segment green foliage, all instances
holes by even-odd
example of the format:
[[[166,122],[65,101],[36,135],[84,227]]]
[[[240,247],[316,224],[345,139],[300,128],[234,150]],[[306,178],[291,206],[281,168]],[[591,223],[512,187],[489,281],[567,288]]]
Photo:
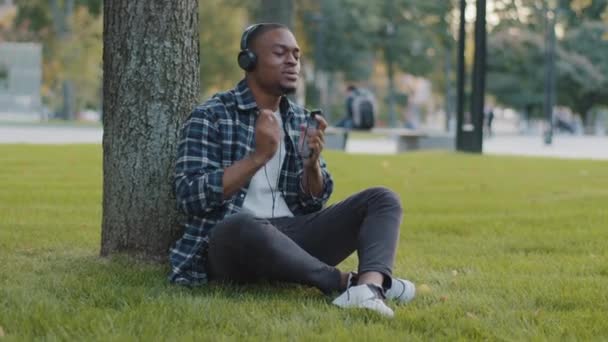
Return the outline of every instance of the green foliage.
[[[74,5],[72,12],[68,13],[68,0],[21,0],[16,2],[17,10],[16,25],[26,25],[33,38],[43,43],[43,79],[42,92],[43,102],[52,109],[61,108],[63,102],[62,93],[63,81],[67,79],[72,81],[76,90],[76,111],[88,108],[100,109],[101,103],[102,47],[103,39],[102,0],[71,0]]]
[[[74,82],[77,94],[75,106],[78,110],[87,109],[101,109],[102,65],[103,43],[103,20],[101,16],[95,16],[88,11],[87,7],[79,6],[70,19],[71,27],[78,27],[66,39],[57,41],[53,47],[56,60],[52,60],[58,68],[52,75],[47,75],[54,77],[52,92],[54,98],[61,93],[61,80],[68,79]]]
[[[434,91],[443,91],[447,82],[453,81],[455,72],[445,73],[446,56],[455,56],[453,31],[457,20],[456,1],[398,0],[369,1],[363,0],[311,0],[291,3],[295,5],[295,31],[304,53],[304,63],[333,74],[342,74],[346,81],[369,81],[379,69],[378,64],[393,65],[396,73],[403,72],[432,79]],[[16,0],[18,9],[15,25],[27,28],[30,34],[18,37],[42,41],[44,48],[43,100],[54,109],[61,106],[62,81],[68,77],[75,82],[78,109],[99,106],[101,64],[102,0]],[[488,90],[503,104],[536,112],[542,107],[544,71],[543,0],[495,0],[493,14],[501,20],[490,33],[488,44]],[[608,20],[608,0],[558,0],[558,26],[563,28],[565,35],[558,43],[557,77],[558,103],[570,106],[579,112],[586,112],[590,107],[605,104],[608,74],[606,70],[608,31],[605,24]],[[285,4],[268,0],[212,0],[200,2],[201,95],[205,96],[230,87],[244,75],[235,63],[240,36],[246,24],[268,14],[268,8]],[[71,18],[73,30],[67,37],[60,39],[58,17],[52,9],[64,9],[69,1],[73,1],[75,8]],[[319,94],[310,93],[309,99],[319,99]],[[521,37],[509,34],[515,29]],[[455,67],[455,60],[451,57],[451,65]],[[386,94],[377,94],[381,99]]]
[[[68,1],[70,1],[77,7],[86,7],[89,12],[94,16],[99,16],[102,12],[102,0],[17,0],[15,2],[18,8],[16,22],[19,26],[25,22],[29,23],[29,29],[34,32],[39,32],[49,30],[54,25],[53,21],[58,19],[53,17],[53,6],[56,5],[60,10],[64,8]]]
[[[52,2],[44,0],[23,0],[18,2],[17,24],[29,22],[29,28],[44,45],[44,76],[42,93],[45,102],[53,108],[59,108],[62,104],[62,81],[67,78],[73,81],[77,90],[76,103],[77,111],[88,107],[100,108],[103,29],[101,0],[75,0],[74,13],[67,19],[72,31],[62,40],[54,28],[63,26],[53,22]],[[199,7],[201,26],[200,32],[201,58],[200,70],[201,76],[201,92],[204,97],[214,92],[228,88],[238,81],[243,75],[236,63],[236,57],[239,48],[238,44],[242,30],[245,25],[246,15],[242,8],[219,0],[201,2]],[[64,9],[66,1],[57,1],[59,11]]]
[[[446,17],[451,9],[450,1],[435,2],[416,0],[386,0],[378,2],[359,0],[338,0],[334,1],[322,1],[318,7],[305,14],[307,40],[314,42],[320,30],[324,43],[320,53],[323,57],[321,68],[331,72],[343,72],[348,80],[368,79],[373,71],[374,57],[380,55],[394,63],[401,70],[416,75],[427,75],[436,68],[437,63],[442,64],[436,58],[442,56],[442,51],[450,41],[446,21]],[[320,13],[322,21],[315,20]]]
[[[565,103],[584,115],[595,105],[608,105],[608,42],[604,39],[604,35],[608,32],[608,28],[605,23],[599,22],[586,21],[579,26],[567,32],[563,40],[563,46],[593,68],[593,77],[588,77],[575,83],[578,87],[571,87],[568,81],[574,78],[582,76],[578,73],[572,73],[570,77],[560,83],[561,95]]]
[[[17,25],[21,25],[27,22],[29,27],[32,31],[37,32],[50,28],[52,25],[52,17],[49,5],[49,1],[39,0],[18,0],[16,3],[18,10],[16,20]]]
[[[497,13],[502,22],[490,33],[488,44],[488,75],[486,84],[489,92],[502,104],[534,113],[540,113],[543,105],[544,97],[545,57],[544,14],[542,6],[533,1],[523,1],[521,5],[516,7],[507,1],[503,1]],[[585,115],[593,106],[605,104],[608,98],[607,88],[608,72],[608,47],[604,35],[608,30],[604,23],[594,21],[606,8],[606,0],[582,0],[578,1],[562,1],[557,12],[558,25],[565,29],[566,35],[557,42],[555,59],[556,71],[557,104],[569,106],[581,115]]]
[[[215,92],[233,87],[236,82],[245,75],[238,66],[236,61],[240,46],[240,40],[243,29],[246,24],[246,13],[242,8],[236,7],[228,2],[220,0],[211,0],[207,1],[199,1],[200,39],[200,55],[201,93],[205,97]]]
[[[166,284],[167,266],[144,264],[119,257],[111,260],[99,258],[102,184],[102,152],[100,146],[48,146],[0,145],[0,310],[0,326],[6,340],[278,340],[401,340],[604,340],[608,338],[608,298],[605,290],[608,268],[608,162],[480,156],[443,153],[416,153],[394,156],[355,156],[342,153],[327,153],[327,159],[336,180],[334,202],[368,186],[385,185],[400,194],[405,210],[394,273],[430,287],[430,292],[420,295],[409,305],[396,307],[396,317],[391,321],[363,311],[345,311],[332,306],[329,299],[314,289],[292,285],[257,285],[243,286],[216,284],[196,290]],[[346,271],[356,268],[355,255],[339,266]]]
[[[564,17],[567,25],[570,27],[577,27],[583,24],[587,21],[601,21],[603,16],[608,9],[608,0],[561,0],[559,6],[560,16]]]

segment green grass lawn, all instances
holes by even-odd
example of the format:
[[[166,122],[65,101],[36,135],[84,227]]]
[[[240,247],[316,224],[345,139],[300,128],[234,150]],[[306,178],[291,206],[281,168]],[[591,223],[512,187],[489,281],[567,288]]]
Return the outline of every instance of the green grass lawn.
[[[538,340],[574,339],[581,340],[608,339],[608,162],[478,156],[443,153],[417,153],[395,156],[367,156],[327,153],[326,157],[336,180],[333,202],[368,186],[384,185],[400,193],[405,209],[395,273],[430,289],[407,306],[394,306],[397,315],[392,321],[371,313],[337,309],[318,290],[292,285],[262,285],[239,287],[213,285],[193,290],[166,284],[167,265],[148,265],[119,258],[108,260],[99,258],[102,178],[100,146],[48,146],[0,145],[0,339],[9,340],[239,340],[427,340],[431,339]],[[342,265],[345,270],[355,269],[356,257],[351,257]]]

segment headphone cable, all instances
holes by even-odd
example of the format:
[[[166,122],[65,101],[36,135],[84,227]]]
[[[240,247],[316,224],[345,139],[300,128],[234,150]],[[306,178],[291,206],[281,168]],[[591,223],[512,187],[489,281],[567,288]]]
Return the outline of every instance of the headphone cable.
[[[274,214],[277,194],[276,192],[278,191],[280,178],[282,159],[281,161],[282,152],[281,154],[282,142],[280,138],[279,142],[279,146],[278,151],[279,158],[277,170],[278,170],[276,185],[275,189],[273,189],[272,185],[268,176],[266,165],[264,165],[264,170],[265,176],[271,192],[272,202],[272,213],[271,211],[272,218],[274,218]]]

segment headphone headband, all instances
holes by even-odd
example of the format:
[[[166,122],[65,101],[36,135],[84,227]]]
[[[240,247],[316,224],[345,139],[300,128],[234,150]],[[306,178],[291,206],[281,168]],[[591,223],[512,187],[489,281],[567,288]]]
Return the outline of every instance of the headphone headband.
[[[254,24],[247,27],[243,33],[240,46],[241,50],[247,50],[248,48],[248,41],[251,34],[256,30],[261,27],[265,25],[264,23],[257,23],[259,24]]]

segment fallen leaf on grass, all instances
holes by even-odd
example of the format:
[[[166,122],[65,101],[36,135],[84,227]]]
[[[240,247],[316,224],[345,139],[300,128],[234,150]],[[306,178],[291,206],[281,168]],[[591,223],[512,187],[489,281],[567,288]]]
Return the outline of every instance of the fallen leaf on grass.
[[[426,284],[422,284],[417,287],[417,293],[423,295],[424,295],[428,294],[432,292],[431,288]]]

